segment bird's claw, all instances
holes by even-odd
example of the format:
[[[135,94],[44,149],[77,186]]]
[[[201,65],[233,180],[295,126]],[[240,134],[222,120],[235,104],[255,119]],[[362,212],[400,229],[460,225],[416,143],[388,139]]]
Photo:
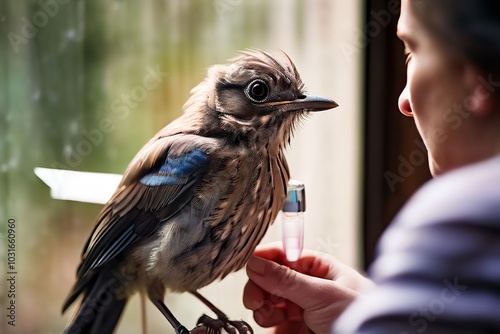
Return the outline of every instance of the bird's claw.
[[[202,333],[211,334],[221,334],[221,330],[223,329],[225,325],[223,321],[219,319],[214,319],[204,314],[198,319],[197,323],[197,327],[191,332],[193,333],[197,333],[195,330],[199,328],[204,328],[205,330],[206,331]]]
[[[231,320],[227,322],[239,331],[237,332],[240,334],[253,334],[253,330],[252,329],[248,323],[242,320],[238,321],[231,321]]]
[[[233,321],[226,319],[214,319],[204,314],[198,319],[196,328],[191,331],[192,334],[198,333],[197,329],[201,328],[205,328],[207,334],[221,334],[223,329],[230,334],[253,334],[253,330],[251,328],[249,324],[242,320],[240,321]]]

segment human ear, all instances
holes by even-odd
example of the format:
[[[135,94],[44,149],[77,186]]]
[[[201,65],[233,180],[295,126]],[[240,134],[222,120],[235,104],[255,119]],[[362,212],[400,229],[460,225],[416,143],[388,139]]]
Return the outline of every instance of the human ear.
[[[488,75],[469,64],[465,65],[464,78],[464,82],[469,93],[468,96],[464,102],[472,113],[478,117],[486,117],[495,112],[499,103],[499,99],[498,84],[492,80],[492,74]]]

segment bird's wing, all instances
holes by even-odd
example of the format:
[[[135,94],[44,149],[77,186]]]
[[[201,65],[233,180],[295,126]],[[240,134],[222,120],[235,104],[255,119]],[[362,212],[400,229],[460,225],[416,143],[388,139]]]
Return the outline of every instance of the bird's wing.
[[[149,143],[142,149],[130,164],[116,192],[100,213],[95,227],[83,250],[81,263],[77,272],[77,281],[64,305],[63,310],[73,302],[92,278],[96,269],[101,267],[108,263],[124,250],[153,233],[157,228],[190,202],[197,187],[208,169],[210,152],[214,149],[212,143],[200,140],[196,135],[178,135],[158,139]]]

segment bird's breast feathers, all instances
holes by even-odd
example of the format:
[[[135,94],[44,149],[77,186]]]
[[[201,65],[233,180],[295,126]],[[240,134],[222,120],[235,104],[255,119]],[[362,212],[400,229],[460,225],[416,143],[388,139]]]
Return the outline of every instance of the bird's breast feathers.
[[[160,246],[152,249],[149,255],[148,265],[151,275],[162,280],[164,284],[174,290],[184,290],[197,289],[242,267],[251,255],[280,210],[286,195],[286,184],[289,178],[287,164],[282,155],[271,157],[265,152],[257,152],[253,149],[221,145],[209,153],[203,153],[195,149],[181,157],[165,162],[156,174],[143,177],[140,182],[152,186],[169,183],[185,174],[191,174],[196,165],[209,163],[207,170],[188,205],[160,229],[155,238],[161,239]],[[184,263],[181,271],[176,263]]]

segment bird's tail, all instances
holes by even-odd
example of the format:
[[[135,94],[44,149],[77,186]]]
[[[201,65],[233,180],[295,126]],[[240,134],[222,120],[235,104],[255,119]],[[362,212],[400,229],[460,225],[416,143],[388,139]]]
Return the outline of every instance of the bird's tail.
[[[115,277],[105,272],[100,272],[92,281],[87,284],[83,299],[80,306],[75,312],[72,318],[64,331],[65,334],[111,334],[120,318],[122,312],[127,301],[126,298],[118,298],[117,294],[119,293],[122,287]]]

